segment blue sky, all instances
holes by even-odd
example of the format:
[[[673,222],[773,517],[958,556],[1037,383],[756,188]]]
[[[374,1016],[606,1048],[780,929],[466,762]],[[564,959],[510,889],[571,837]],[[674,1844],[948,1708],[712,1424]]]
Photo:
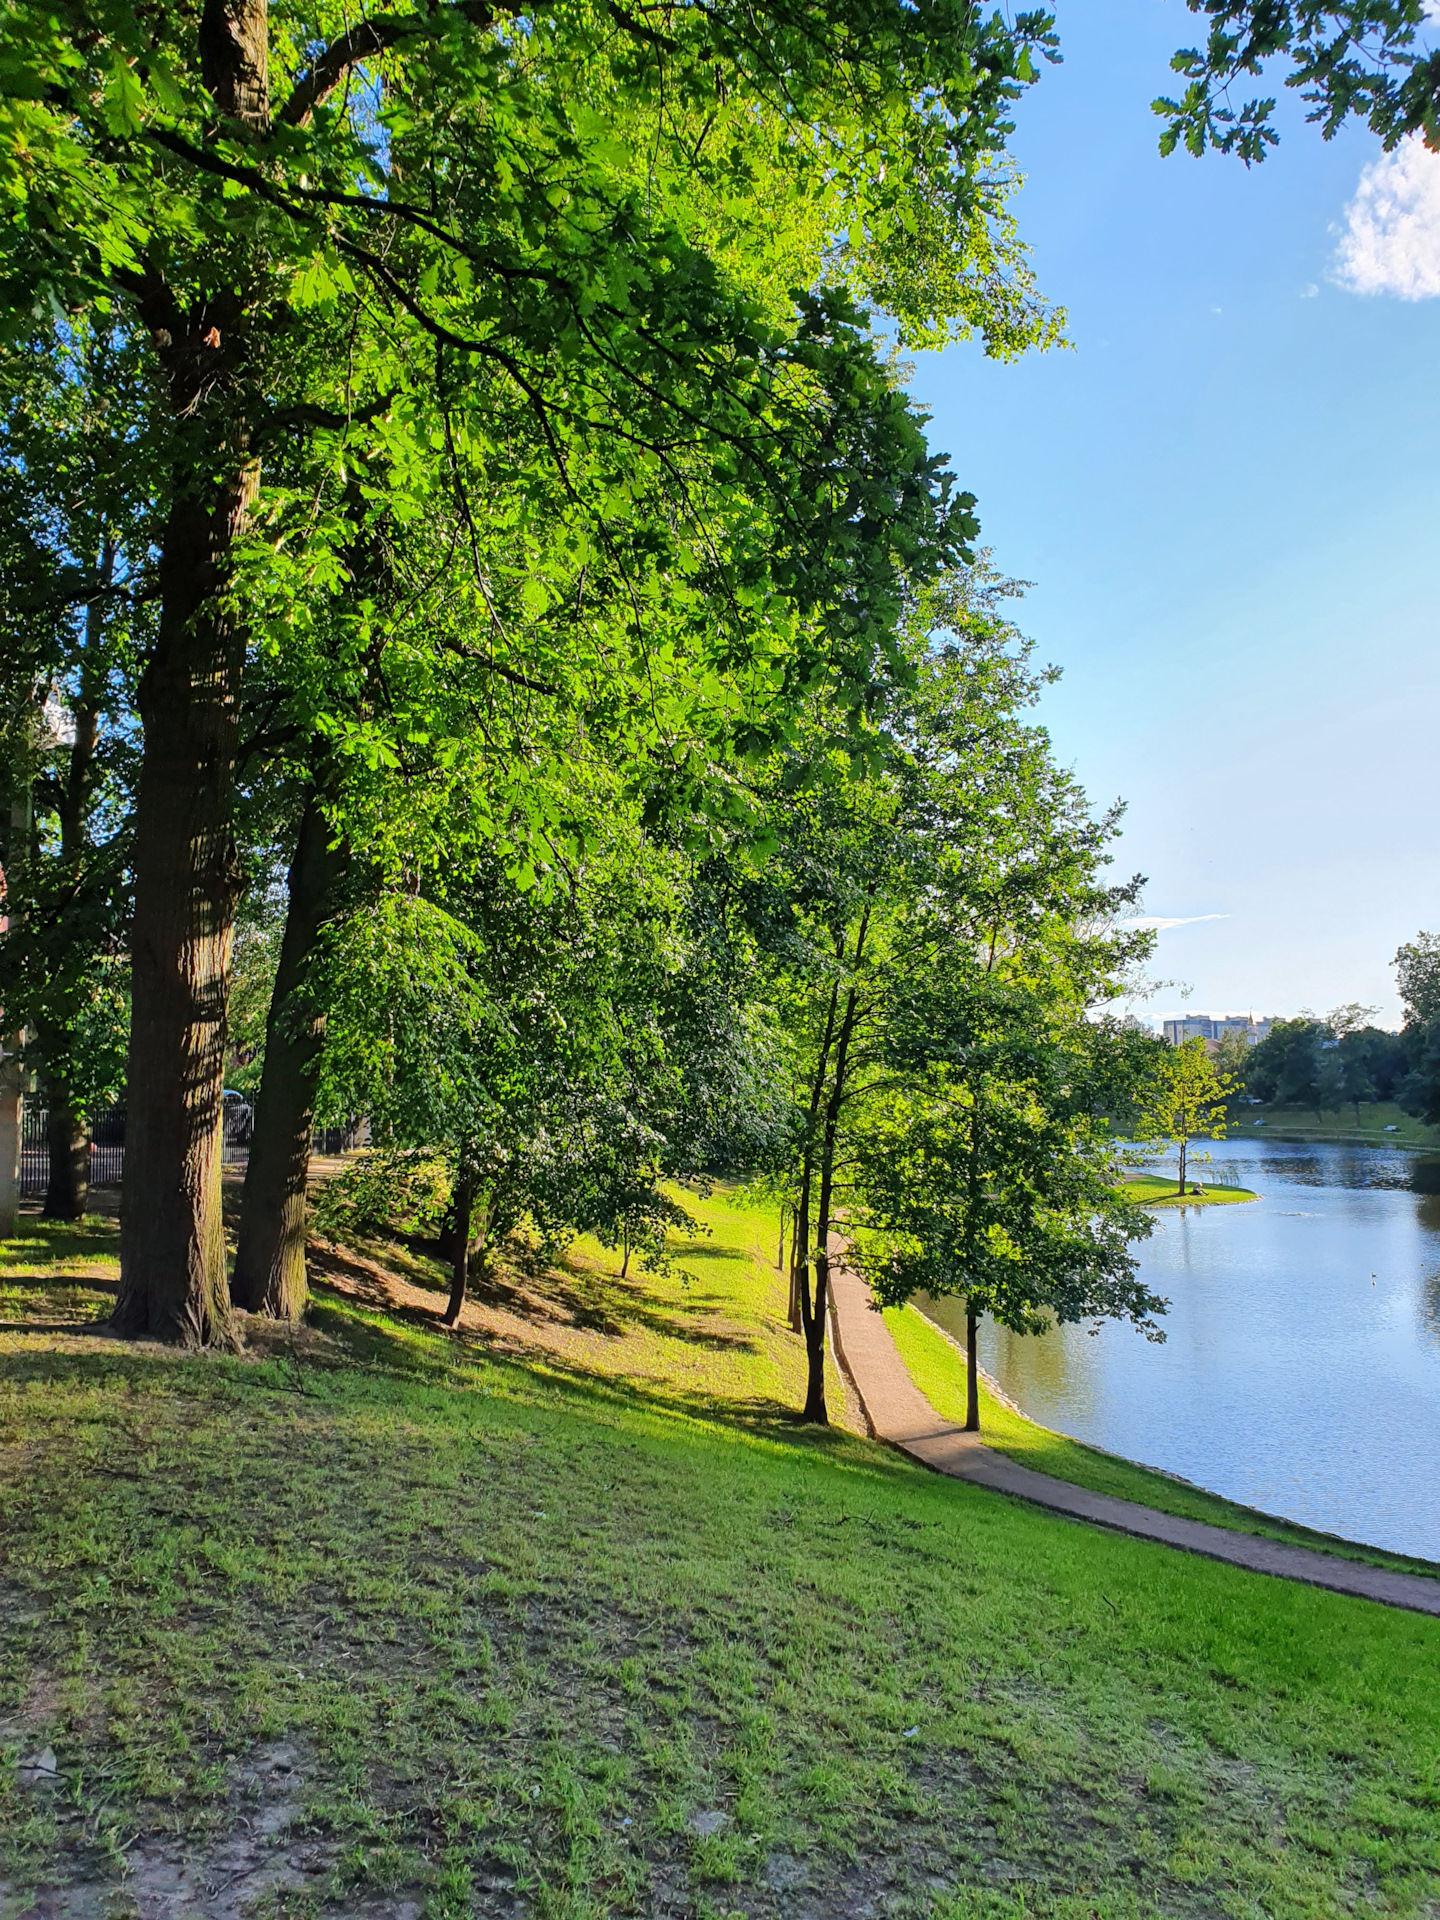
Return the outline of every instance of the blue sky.
[[[1361,999],[1398,1024],[1390,957],[1420,927],[1440,931],[1440,647],[1440,298],[1355,292],[1336,282],[1349,232],[1353,279],[1440,293],[1440,160],[1417,154],[1383,163],[1374,137],[1355,127],[1328,144],[1283,100],[1281,148],[1258,170],[1219,157],[1159,159],[1151,98],[1171,89],[1168,58],[1199,24],[1176,0],[1059,0],[1064,59],[1020,105],[1014,150],[1029,181],[1015,203],[1045,293],[1068,308],[1074,349],[998,366],[966,344],[917,358],[914,389],[962,483],[978,495],[983,537],[1003,571],[1035,582],[1019,618],[1065,675],[1042,709],[1060,757],[1077,771],[1096,803],[1129,803],[1118,867],[1147,874],[1146,912],[1193,922],[1162,931],[1154,973],[1192,986],[1188,1001],[1169,987],[1136,1011],[1151,1019],[1181,1008],[1288,1013]],[[1349,214],[1366,169],[1375,167],[1356,217]]]

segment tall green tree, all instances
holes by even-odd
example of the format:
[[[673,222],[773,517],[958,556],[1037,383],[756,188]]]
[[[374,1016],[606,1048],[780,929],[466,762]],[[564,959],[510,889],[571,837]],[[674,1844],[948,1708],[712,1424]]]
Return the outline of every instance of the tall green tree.
[[[84,1213],[89,1177],[89,1119],[121,1086],[127,1024],[131,833],[136,757],[131,731],[136,664],[151,628],[151,508],[144,496],[148,402],[133,341],[103,324],[67,327],[51,352],[15,355],[0,365],[0,519],[9,528],[6,544],[31,562],[11,575],[0,679],[7,720],[0,737],[0,782],[11,797],[5,855],[9,928],[0,945],[0,999],[8,1024],[26,1031],[25,1066],[38,1073],[49,1116],[48,1216],[75,1219]]]
[[[576,505],[576,539],[600,553],[644,524],[696,556],[691,593],[710,673],[769,685],[773,728],[827,675],[859,712],[883,679],[900,569],[944,553],[967,528],[850,302],[880,298],[915,339],[980,325],[996,351],[1012,351],[1053,329],[1016,261],[995,160],[1049,24],[870,0],[844,9],[681,7],[644,21],[579,5],[509,11],[467,1],[355,18],[337,5],[208,0],[196,11],[142,10],[108,0],[6,0],[0,82],[9,220],[0,264],[10,339],[47,335],[53,314],[110,307],[145,351],[164,426],[157,549],[158,625],[138,686],[144,749],[136,814],[130,1142],[118,1326],[196,1341],[225,1336],[228,1310],[219,1209],[220,1093],[236,896],[235,787],[247,642],[247,555],[265,556],[266,486],[315,435],[339,434],[350,458],[385,447],[397,489],[436,460],[435,408],[464,410],[463,435],[503,467],[517,409],[544,447],[543,477]]]
[[[1055,1324],[1126,1317],[1152,1339],[1164,1338],[1153,1318],[1168,1304],[1140,1283],[1130,1244],[1150,1231],[1117,1188],[1114,1141],[1094,1105],[1110,1091],[1116,1035],[1087,1021],[1074,972],[1052,923],[1049,951],[1011,939],[972,969],[945,967],[915,999],[894,1042],[894,1064],[903,1076],[892,1093],[867,1113],[858,1136],[855,1219],[864,1229],[854,1256],[880,1301],[897,1305],[917,1293],[964,1299],[967,1325],[967,1430],[979,1430],[978,1325],[985,1314],[1021,1334],[1043,1334]]]
[[[1094,819],[1074,782],[1053,764],[1046,736],[1022,717],[1042,684],[1013,628],[987,602],[983,581],[964,574],[918,600],[912,619],[916,684],[892,710],[885,763],[865,779],[838,748],[815,761],[785,760],[774,768],[774,855],[747,895],[751,922],[773,968],[773,989],[791,1051],[796,1121],[786,1192],[793,1208],[792,1289],[808,1352],[807,1420],[825,1420],[824,1350],[833,1236],[846,1215],[905,1231],[878,1188],[888,1146],[871,1155],[864,1146],[900,1120],[918,1132],[940,1108],[955,1108],[948,1081],[965,1016],[998,981],[1025,973],[1048,943],[1056,955],[1029,1007],[1066,1005],[1076,1018],[1148,943],[1111,924],[1134,888],[1109,889],[1100,876],[1114,819]],[[1064,1128],[1052,1133],[1040,1157],[1059,1152]],[[938,1017],[944,995],[950,996],[953,1018]]]

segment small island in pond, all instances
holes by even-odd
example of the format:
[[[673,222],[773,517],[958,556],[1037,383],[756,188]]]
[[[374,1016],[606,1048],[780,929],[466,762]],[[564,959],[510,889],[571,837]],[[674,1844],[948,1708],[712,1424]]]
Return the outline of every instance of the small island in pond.
[[[1259,1198],[1253,1191],[1235,1186],[1212,1184],[1188,1176],[1182,1196],[1176,1175],[1146,1173],[1129,1176],[1122,1183],[1121,1192],[1136,1204],[1149,1207],[1168,1206],[1196,1206],[1251,1201]]]

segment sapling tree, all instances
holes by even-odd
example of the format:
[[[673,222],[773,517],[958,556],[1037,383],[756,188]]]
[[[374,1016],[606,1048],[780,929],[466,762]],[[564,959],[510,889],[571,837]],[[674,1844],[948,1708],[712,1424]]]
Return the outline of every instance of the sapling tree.
[[[1186,1194],[1187,1158],[1191,1142],[1200,1135],[1223,1140],[1228,1120],[1228,1101],[1237,1084],[1231,1076],[1219,1070],[1207,1053],[1204,1039],[1194,1038],[1160,1055],[1143,1100],[1138,1129],[1140,1138],[1174,1144],[1178,1150],[1178,1195]]]

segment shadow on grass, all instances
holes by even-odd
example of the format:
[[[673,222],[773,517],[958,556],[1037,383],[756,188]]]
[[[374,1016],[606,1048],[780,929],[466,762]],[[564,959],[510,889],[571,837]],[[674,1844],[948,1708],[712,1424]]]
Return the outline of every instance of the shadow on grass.
[[[534,1327],[573,1329],[616,1340],[641,1332],[717,1353],[753,1353],[756,1344],[745,1331],[727,1323],[727,1310],[693,1289],[676,1303],[657,1302],[647,1290],[644,1274],[622,1278],[577,1261],[573,1256],[563,1256],[549,1268],[530,1262],[494,1268],[470,1287],[469,1297],[476,1305],[502,1312]],[[417,1325],[438,1325],[449,1284],[431,1273],[416,1274],[416,1261],[397,1258],[388,1244],[375,1255],[357,1253],[344,1245],[312,1243],[309,1258],[312,1277],[326,1278],[370,1308]],[[437,1300],[434,1308],[396,1301],[386,1281],[394,1273]]]
[[[821,1428],[801,1421],[798,1410],[768,1395],[728,1394],[709,1388],[658,1385],[653,1378],[603,1371],[548,1348],[505,1349],[472,1327],[442,1331],[431,1317],[361,1306],[350,1297],[320,1297],[313,1303],[309,1320],[346,1348],[364,1365],[431,1384],[463,1387],[471,1384],[531,1401],[559,1396],[590,1411],[668,1418],[678,1416],[809,1447],[828,1447],[851,1438],[843,1429]]]

